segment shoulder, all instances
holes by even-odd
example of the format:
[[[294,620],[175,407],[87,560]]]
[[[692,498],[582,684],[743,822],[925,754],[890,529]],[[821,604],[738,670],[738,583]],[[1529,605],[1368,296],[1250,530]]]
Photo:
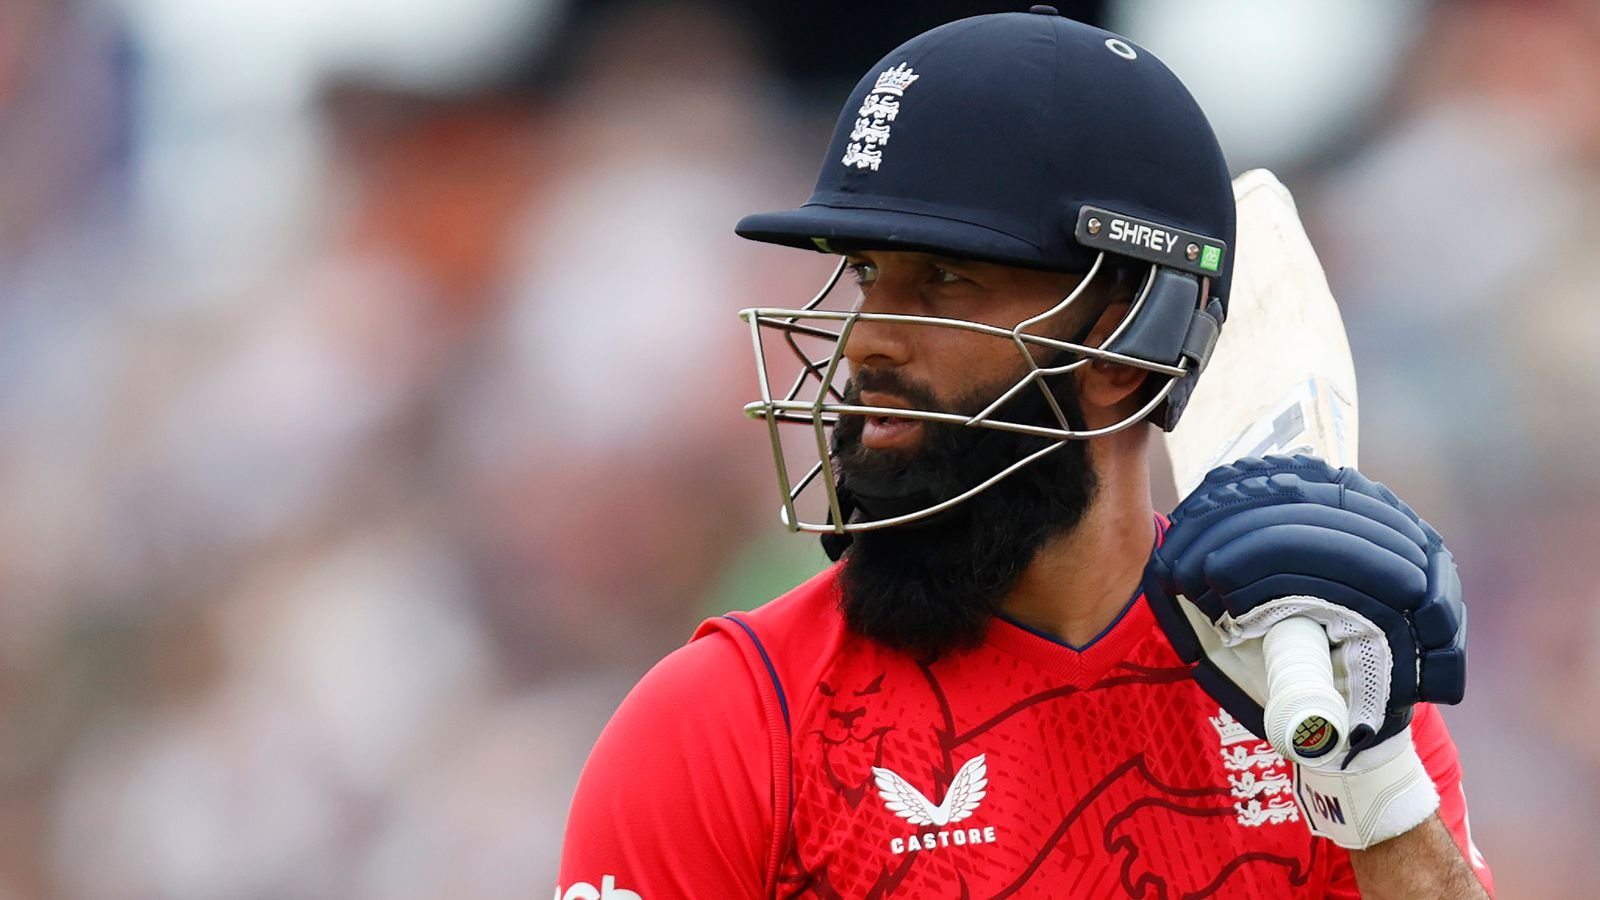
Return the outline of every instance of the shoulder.
[[[839,608],[838,565],[826,569],[774,600],[748,612],[736,612],[704,621],[694,635],[691,646],[712,635],[727,635],[740,648],[750,671],[766,674],[786,706],[802,700],[807,687],[818,682],[822,673],[850,639]]]
[[[627,696],[601,734],[583,770],[570,809],[562,857],[562,885],[599,884],[608,877],[641,895],[718,896],[757,895],[772,868],[770,849],[774,835],[772,741],[758,688],[732,639],[712,635],[678,649],[655,665]]]
[[[795,661],[808,658],[844,632],[837,601],[837,566],[825,569],[779,597],[750,611],[738,611],[702,621],[687,644],[662,659],[643,677],[625,701],[619,715],[633,707],[659,708],[663,704],[690,698],[732,704],[730,694],[745,694],[749,700],[758,694],[757,685],[768,661],[783,674],[795,668]],[[727,691],[735,683],[750,686],[750,691]],[[691,704],[692,710],[705,710],[706,703]],[[720,690],[707,693],[707,686],[715,686]]]
[[[571,807],[562,862],[563,884],[594,883],[611,876],[642,895],[713,896],[758,896],[775,875],[785,832],[776,823],[787,820],[790,758],[787,684],[809,691],[807,680],[836,631],[841,632],[831,568],[762,608],[706,620],[688,643],[658,662],[630,692],[603,731],[587,762]]]
[[[732,639],[712,636],[677,649],[652,667],[628,694],[602,732],[583,774],[586,781],[613,776],[626,780],[647,774],[646,770],[658,764],[674,766],[694,758],[726,754],[760,742],[760,758],[766,758],[766,733],[759,692]],[[724,740],[707,741],[710,732]]]
[[[704,621],[687,644],[657,662],[629,693],[602,734],[590,763],[593,767],[605,753],[636,747],[642,742],[671,745],[680,741],[705,748],[708,735],[719,734],[746,744],[741,735],[767,739],[774,711],[769,702],[774,683],[789,675],[797,685],[807,673],[805,665],[830,638],[829,616],[840,619],[831,595],[835,589],[831,568],[781,597],[750,612],[737,612]]]

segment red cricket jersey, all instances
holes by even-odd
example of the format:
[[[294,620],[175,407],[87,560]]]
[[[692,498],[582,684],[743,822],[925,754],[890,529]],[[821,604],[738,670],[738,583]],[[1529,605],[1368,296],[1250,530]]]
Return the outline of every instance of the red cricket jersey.
[[[1309,832],[1293,797],[1291,766],[1245,730],[1199,687],[1166,639],[1142,595],[1093,643],[1079,650],[997,618],[982,645],[926,665],[847,631],[838,608],[835,569],[754,611],[707,620],[689,644],[660,662],[629,695],[597,743],[581,779],[569,821],[556,900],[800,897],[829,898],[1358,898],[1347,852]],[[1491,873],[1469,841],[1457,754],[1436,708],[1417,706],[1412,738],[1441,795],[1441,817],[1487,888]]]

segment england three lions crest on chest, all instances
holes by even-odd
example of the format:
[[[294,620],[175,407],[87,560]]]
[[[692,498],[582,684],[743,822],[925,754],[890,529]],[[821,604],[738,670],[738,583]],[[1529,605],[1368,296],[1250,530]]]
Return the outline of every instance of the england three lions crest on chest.
[[[1252,827],[1298,821],[1300,814],[1293,795],[1293,775],[1288,763],[1265,741],[1259,739],[1224,710],[1218,709],[1218,715],[1208,719],[1218,734],[1221,760],[1234,801],[1234,807],[1239,824]]]

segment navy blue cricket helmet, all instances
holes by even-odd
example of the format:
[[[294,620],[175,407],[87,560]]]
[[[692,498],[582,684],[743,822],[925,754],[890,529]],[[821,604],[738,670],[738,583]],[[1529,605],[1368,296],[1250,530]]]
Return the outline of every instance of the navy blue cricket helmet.
[[[912,250],[1055,271],[1088,273],[1085,285],[1110,264],[1145,272],[1130,313],[1111,338],[1098,347],[1073,347],[1083,362],[1097,357],[1140,367],[1167,378],[1145,407],[1118,428],[1149,420],[1169,430],[1175,425],[1225,318],[1235,235],[1235,209],[1229,169],[1205,114],[1178,78],[1153,54],[1116,34],[1062,17],[1051,7],[1037,6],[1030,12],[978,16],[936,27],[896,48],[867,72],[844,104],[811,198],[797,209],[746,216],[735,228],[745,238],[831,253],[866,248]],[[839,412],[842,396],[820,383],[815,400],[772,391],[763,365],[763,400],[745,407],[754,418],[824,427],[842,414],[908,415],[906,410]],[[830,521],[823,526],[799,522],[792,501],[798,495],[780,462],[788,527],[834,533],[895,525],[934,513],[988,486],[979,484],[924,511],[861,521],[830,500]],[[825,327],[847,335],[850,319],[817,311],[832,283],[803,310],[749,309],[740,314],[753,325],[817,335]],[[817,378],[837,371],[843,340],[829,359],[803,359]],[[1114,429],[1086,432],[1063,420],[1049,426],[1062,440],[1093,437]],[[826,455],[804,483],[834,475]],[[964,424],[994,427],[983,415]]]

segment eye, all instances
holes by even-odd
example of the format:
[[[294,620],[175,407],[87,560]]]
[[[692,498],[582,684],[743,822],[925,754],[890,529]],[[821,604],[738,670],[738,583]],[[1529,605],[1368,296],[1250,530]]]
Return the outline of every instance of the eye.
[[[935,283],[944,284],[951,284],[958,283],[964,280],[961,276],[947,269],[935,266],[933,269],[933,279]]]
[[[882,684],[886,673],[881,673],[863,688],[854,692],[855,697],[861,697],[873,695],[881,692]]]
[[[876,281],[878,271],[876,266],[868,262],[861,261],[848,263],[847,268],[858,285],[864,287],[869,286]]]

